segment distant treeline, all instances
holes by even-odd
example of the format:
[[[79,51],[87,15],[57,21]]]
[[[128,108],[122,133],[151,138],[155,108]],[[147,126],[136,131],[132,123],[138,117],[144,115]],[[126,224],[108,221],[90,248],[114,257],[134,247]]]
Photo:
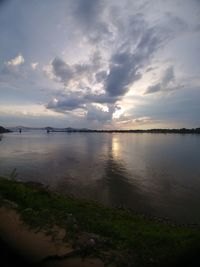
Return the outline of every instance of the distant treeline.
[[[57,130],[59,129],[54,130],[53,128],[49,130],[53,132],[83,132],[100,133],[161,133],[165,134],[172,133],[177,134],[175,133],[182,134],[200,134],[200,128],[186,129],[187,128],[175,129],[157,129],[139,130],[100,130],[82,129],[74,129],[72,128],[68,129]]]

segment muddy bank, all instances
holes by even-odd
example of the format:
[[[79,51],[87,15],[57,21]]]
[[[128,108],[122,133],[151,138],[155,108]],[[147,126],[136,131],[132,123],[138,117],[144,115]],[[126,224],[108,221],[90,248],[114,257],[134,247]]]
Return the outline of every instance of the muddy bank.
[[[6,207],[1,207],[0,212],[0,235],[2,239],[10,245],[13,249],[15,251],[20,255],[33,262],[39,262],[44,258],[50,255],[55,255],[53,254],[61,255],[70,251],[72,249],[58,239],[53,242],[51,236],[47,236],[43,231],[35,232],[34,230],[30,230],[21,220],[19,214],[14,210],[10,208]]]
[[[63,229],[57,229],[57,234],[56,239],[52,239],[52,236],[46,234],[45,232],[32,230],[26,225],[23,222],[20,218],[20,215],[13,209],[7,205],[0,208],[0,237],[1,259],[3,259],[3,266],[27,266],[27,264],[31,266],[43,266],[50,267],[56,266],[60,267],[64,266],[73,267],[81,267],[92,266],[103,267],[104,265],[102,261],[98,259],[93,258],[87,259],[83,259],[75,255],[75,257],[68,257],[74,250],[70,244],[63,242],[63,238],[65,234]]]

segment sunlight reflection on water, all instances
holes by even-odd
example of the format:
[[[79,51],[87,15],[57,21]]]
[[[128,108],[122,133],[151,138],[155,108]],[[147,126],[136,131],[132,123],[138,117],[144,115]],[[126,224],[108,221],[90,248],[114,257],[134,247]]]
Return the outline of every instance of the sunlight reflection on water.
[[[150,134],[121,134],[99,133],[52,133],[47,135],[45,132],[25,132],[21,134],[15,133],[5,134],[1,136],[0,149],[0,175],[9,175],[14,168],[17,168],[18,179],[25,180],[33,180],[48,184],[54,190],[64,193],[97,200],[108,205],[129,207],[138,212],[146,213],[158,216],[166,216],[175,220],[187,222],[200,222],[200,214],[199,210],[200,198],[200,136],[196,135]]]

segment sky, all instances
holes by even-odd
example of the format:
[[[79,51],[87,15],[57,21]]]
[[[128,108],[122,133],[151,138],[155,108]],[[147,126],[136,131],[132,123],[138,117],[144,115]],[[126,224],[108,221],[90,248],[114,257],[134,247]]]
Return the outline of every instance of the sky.
[[[37,127],[49,126],[100,129],[130,129],[200,127],[200,0],[122,0],[7,0],[0,0],[0,125],[9,127],[19,125]]]

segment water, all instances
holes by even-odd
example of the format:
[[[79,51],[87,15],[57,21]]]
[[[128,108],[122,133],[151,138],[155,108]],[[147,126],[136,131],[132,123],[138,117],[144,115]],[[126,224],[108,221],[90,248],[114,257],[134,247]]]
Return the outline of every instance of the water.
[[[17,179],[36,181],[49,185],[51,189],[61,193],[74,195],[78,197],[93,199],[111,206],[125,206],[131,208],[137,212],[159,216],[164,216],[176,221],[186,223],[200,223],[200,135],[159,134],[135,134],[125,133],[121,134],[101,133],[49,133],[37,132],[11,133],[1,135],[0,148],[0,175],[9,175],[15,167],[18,174]]]

